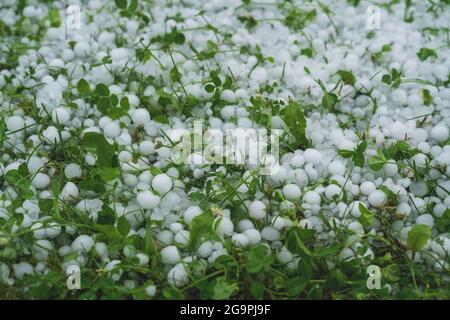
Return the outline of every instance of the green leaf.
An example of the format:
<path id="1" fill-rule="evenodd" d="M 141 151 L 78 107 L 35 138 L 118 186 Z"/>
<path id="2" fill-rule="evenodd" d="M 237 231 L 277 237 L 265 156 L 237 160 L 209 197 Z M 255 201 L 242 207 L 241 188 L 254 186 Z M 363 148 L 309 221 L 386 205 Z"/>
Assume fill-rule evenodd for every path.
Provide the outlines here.
<path id="1" fill-rule="evenodd" d="M 181 78 L 181 76 L 179 72 L 177 67 L 175 65 L 170 71 L 169 76 L 170 74 L 170 78 L 172 82 L 179 82 Z"/>
<path id="2" fill-rule="evenodd" d="M 123 216 L 119 218 L 117 224 L 117 228 L 121 234 L 125 237 L 129 234 L 130 228 L 131 228 L 129 223 L 127 219 Z"/>
<path id="3" fill-rule="evenodd" d="M 290 133 L 294 136 L 296 140 L 296 144 L 301 145 L 305 147 L 309 146 L 310 142 L 306 135 L 306 129 L 307 125 L 305 117 L 300 104 L 296 102 L 290 101 L 287 107 L 283 111 L 282 117 Z"/>
<path id="4" fill-rule="evenodd" d="M 116 155 L 115 149 L 113 145 L 109 144 L 104 135 L 94 132 L 88 132 L 84 134 L 82 140 L 82 144 L 84 148 L 88 151 L 97 155 L 97 162 L 100 166 L 115 167 L 113 160 L 114 155 Z"/>
<path id="5" fill-rule="evenodd" d="M 104 225 L 96 224 L 95 226 L 97 230 L 101 232 L 104 236 L 111 241 L 117 241 L 121 243 L 122 243 L 126 242 L 124 237 L 114 225 Z"/>
<path id="6" fill-rule="evenodd" d="M 338 154 L 344 158 L 349 158 L 353 156 L 354 155 L 354 151 L 350 150 L 347 150 L 343 149 L 338 151 Z"/>
<path id="7" fill-rule="evenodd" d="M 429 106 L 431 105 L 433 101 L 433 97 L 431 95 L 430 91 L 427 89 L 423 89 L 422 91 L 422 95 L 425 106 Z"/>
<path id="8" fill-rule="evenodd" d="M 373 225 L 373 224 L 375 221 L 375 215 L 362 204 L 360 202 L 359 206 L 359 210 L 361 214 L 361 215 L 358 220 L 364 228 L 368 228 Z"/>
<path id="9" fill-rule="evenodd" d="M 382 169 L 384 165 L 385 163 L 386 165 L 387 160 L 382 154 L 378 154 L 369 159 L 369 165 L 370 169 L 374 171 L 378 171 Z"/>
<path id="10" fill-rule="evenodd" d="M 202 237 L 212 233 L 213 232 L 212 227 L 214 219 L 210 211 L 206 211 L 193 219 L 189 229 L 190 233 L 190 242 L 195 248 Z"/>
<path id="11" fill-rule="evenodd" d="M 61 24 L 61 18 L 60 13 L 58 9 L 50 9 L 48 15 L 48 17 L 50 21 L 51 27 L 58 28 Z"/>
<path id="12" fill-rule="evenodd" d="M 256 299 L 261 299 L 264 297 L 264 293 L 265 289 L 264 284 L 260 282 L 252 282 L 250 286 L 250 294 Z"/>
<path id="13" fill-rule="evenodd" d="M 415 253 L 423 248 L 427 242 L 431 237 L 431 230 L 427 225 L 421 224 L 417 224 L 412 227 L 408 233 L 407 242 L 408 247 Z"/>
<path id="14" fill-rule="evenodd" d="M 303 292 L 306 288 L 310 280 L 302 275 L 291 278 L 290 278 L 286 281 L 287 283 L 287 294 L 292 297 L 297 296 Z"/>
<path id="15" fill-rule="evenodd" d="M 213 289 L 212 299 L 219 300 L 229 299 L 238 288 L 238 285 L 234 282 L 227 280 L 225 276 L 215 279 L 212 284 L 213 288 Z"/>
<path id="16" fill-rule="evenodd" d="M 428 59 L 429 58 L 433 58 L 433 59 L 438 57 L 436 52 L 434 49 L 426 48 L 421 48 L 417 54 L 417 55 L 421 61 L 424 61 Z"/>
<path id="17" fill-rule="evenodd" d="M 342 81 L 346 84 L 353 86 L 355 85 L 356 79 L 353 73 L 350 72 L 345 70 L 338 70 L 337 73 L 340 77 Z"/>
<path id="18" fill-rule="evenodd" d="M 121 9 L 125 10 L 127 7 L 127 0 L 115 0 L 115 3 L 118 8 Z"/>
<path id="19" fill-rule="evenodd" d="M 99 83 L 101 84 L 97 84 L 95 88 L 95 93 L 99 96 L 108 97 L 110 93 L 108 88 L 105 84 Z"/>
<path id="20" fill-rule="evenodd" d="M 247 261 L 247 271 L 250 273 L 257 273 L 270 267 L 275 261 L 275 257 L 269 253 L 269 249 L 267 245 L 261 244 L 257 244 L 249 249 L 246 253 Z"/>
<path id="21" fill-rule="evenodd" d="M 77 90 L 79 94 L 88 94 L 90 91 L 90 87 L 88 82 L 84 79 L 80 79 L 77 84 Z"/>

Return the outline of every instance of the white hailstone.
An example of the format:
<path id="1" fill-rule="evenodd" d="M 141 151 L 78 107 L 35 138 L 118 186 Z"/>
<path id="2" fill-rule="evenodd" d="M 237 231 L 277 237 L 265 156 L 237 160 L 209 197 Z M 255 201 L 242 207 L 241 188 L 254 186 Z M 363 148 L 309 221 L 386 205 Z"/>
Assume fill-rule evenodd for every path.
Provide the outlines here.
<path id="1" fill-rule="evenodd" d="M 389 161 L 383 165 L 383 170 L 385 177 L 394 177 L 398 172 L 398 167 L 395 161 L 393 160 L 391 160 Z"/>
<path id="2" fill-rule="evenodd" d="M 279 230 L 283 229 L 286 225 L 286 222 L 282 217 L 278 216 L 274 216 L 272 219 L 271 224 L 275 229 Z"/>
<path id="3" fill-rule="evenodd" d="M 321 152 L 315 149 L 309 148 L 305 150 L 303 154 L 303 157 L 307 163 L 315 164 L 319 164 L 322 160 L 322 156 Z"/>
<path id="4" fill-rule="evenodd" d="M 253 229 L 254 227 L 254 225 L 252 221 L 248 219 L 244 219 L 239 221 L 238 226 L 237 228 L 239 232 L 243 232 L 248 229 Z"/>
<path id="5" fill-rule="evenodd" d="M 54 123 L 58 123 L 64 125 L 68 124 L 70 120 L 71 116 L 71 110 L 65 107 L 58 107 L 52 110 L 52 120 Z"/>
<path id="6" fill-rule="evenodd" d="M 250 242 L 248 238 L 245 234 L 239 233 L 237 233 L 233 235 L 231 240 L 234 245 L 238 247 L 243 248 L 247 247 Z"/>
<path id="7" fill-rule="evenodd" d="M 188 275 L 185 268 L 183 264 L 179 263 L 169 270 L 167 277 L 167 281 L 171 286 L 180 287 L 188 283 L 189 280 Z"/>
<path id="8" fill-rule="evenodd" d="M 192 220 L 196 217 L 202 214 L 202 210 L 200 207 L 196 206 L 192 206 L 188 208 L 187 208 L 185 212 L 183 214 L 184 221 L 187 225 L 191 224 Z"/>
<path id="9" fill-rule="evenodd" d="M 356 221 L 352 221 L 348 226 L 348 230 L 349 230 L 357 234 L 364 234 L 364 229 L 360 222 Z"/>
<path id="10" fill-rule="evenodd" d="M 327 169 L 328 167 L 328 171 L 332 177 L 336 175 L 339 176 L 344 176 L 345 172 L 345 167 L 344 165 L 341 161 L 337 160 L 336 160 L 329 163 Z"/>
<path id="11" fill-rule="evenodd" d="M 442 199 L 445 199 L 448 195 L 450 191 L 450 180 L 445 180 L 447 181 L 440 181 L 436 187 L 435 191 L 438 197 Z"/>
<path id="12" fill-rule="evenodd" d="M 6 126 L 9 131 L 17 131 L 23 129 L 25 125 L 25 123 L 22 117 L 18 116 L 11 116 L 13 117 L 9 117 L 6 121 Z"/>
<path id="13" fill-rule="evenodd" d="M 47 175 L 43 173 L 38 173 L 33 177 L 32 181 L 32 185 L 38 189 L 43 189 L 49 186 L 50 182 L 50 177 Z"/>
<path id="14" fill-rule="evenodd" d="M 13 265 L 14 273 L 16 278 L 21 279 L 22 279 L 25 274 L 30 274 L 30 275 L 34 273 L 34 271 L 33 267 L 30 263 L 26 262 L 21 262 L 17 264 L 15 264 Z"/>
<path id="15" fill-rule="evenodd" d="M 384 205 L 385 201 L 387 200 L 387 196 L 386 195 L 383 191 L 379 190 L 375 190 L 370 193 L 368 197 L 368 201 L 371 206 L 378 208 Z"/>
<path id="16" fill-rule="evenodd" d="M 263 228 L 261 232 L 261 238 L 268 241 L 275 241 L 280 239 L 280 233 L 278 230 L 271 226 L 266 226 L 268 227 Z"/>
<path id="17" fill-rule="evenodd" d="M 60 141 L 60 137 L 57 128 L 53 126 L 49 126 L 44 130 L 42 134 L 45 140 L 45 142 L 50 143 L 50 144 L 57 143 Z"/>
<path id="18" fill-rule="evenodd" d="M 256 244 L 260 242 L 261 240 L 261 233 L 256 229 L 248 229 L 243 232 L 243 233 L 248 239 L 251 245 L 252 244 Z"/>
<path id="19" fill-rule="evenodd" d="M 447 208 L 444 204 L 440 203 L 439 203 L 435 205 L 433 209 L 433 215 L 438 218 L 442 217 L 447 209 Z"/>
<path id="20" fill-rule="evenodd" d="M 75 200 L 77 197 L 78 199 L 79 191 L 77 187 L 74 183 L 68 181 L 61 191 L 62 197 L 65 201 L 68 201 Z"/>
<path id="21" fill-rule="evenodd" d="M 168 192 L 172 189 L 173 183 L 170 177 L 166 174 L 162 173 L 155 176 L 152 180 L 152 189 L 162 195 L 166 194 Z"/>
<path id="22" fill-rule="evenodd" d="M 444 141 L 448 138 L 449 134 L 449 130 L 446 126 L 442 125 L 437 125 L 431 130 L 430 135 L 431 137 L 439 142 L 443 142 Z"/>
<path id="23" fill-rule="evenodd" d="M 53 245 L 50 241 L 41 239 L 42 240 L 37 240 L 33 246 L 32 247 L 32 251 L 35 258 L 40 261 L 44 261 L 48 259 L 49 254 L 51 253 L 53 249 Z"/>
<path id="24" fill-rule="evenodd" d="M 315 191 L 308 191 L 303 197 L 303 202 L 304 200 L 307 204 L 314 205 L 318 205 L 321 203 L 321 199 L 319 194 Z"/>
<path id="25" fill-rule="evenodd" d="M 266 206 L 262 201 L 256 200 L 251 203 L 249 209 L 249 216 L 254 219 L 259 220 L 261 220 L 265 218 L 266 216 Z"/>
<path id="26" fill-rule="evenodd" d="M 177 244 L 181 247 L 186 247 L 189 243 L 190 236 L 190 232 L 186 230 L 180 230 L 180 231 L 176 233 L 174 239 L 176 244 Z"/>
<path id="27" fill-rule="evenodd" d="M 140 109 L 136 109 L 131 112 L 131 118 L 134 124 L 137 126 L 144 124 L 150 121 L 150 116 L 149 112 L 146 109 L 142 108 L 138 108 Z"/>
<path id="28" fill-rule="evenodd" d="M 156 207 L 160 204 L 160 197 L 147 190 L 148 191 L 143 191 L 139 193 L 138 194 L 136 198 L 138 203 L 142 208 L 147 209 L 152 209 Z"/>
<path id="29" fill-rule="evenodd" d="M 268 75 L 268 74 L 265 68 L 261 67 L 256 67 L 253 71 L 250 78 L 256 81 L 260 84 L 261 84 L 267 81 Z"/>
<path id="30" fill-rule="evenodd" d="M 396 211 L 397 214 L 403 216 L 409 216 L 411 212 L 411 207 L 405 202 L 401 203 L 400 203 L 397 208 Z"/>
<path id="31" fill-rule="evenodd" d="M 100 258 L 104 259 L 108 258 L 108 248 L 106 244 L 102 242 L 98 242 L 97 244 L 96 242 L 94 249 L 95 247 L 95 252 L 97 253 Z"/>
<path id="32" fill-rule="evenodd" d="M 290 161 L 290 165 L 294 168 L 299 168 L 303 166 L 305 162 L 304 157 L 298 154 L 292 157 Z"/>
<path id="33" fill-rule="evenodd" d="M 139 152 L 143 155 L 150 155 L 154 153 L 155 151 L 155 147 L 153 142 L 148 140 L 146 141 L 144 141 L 139 144 Z"/>
<path id="34" fill-rule="evenodd" d="M 93 238 L 87 235 L 80 235 L 72 242 L 71 246 L 74 251 L 81 252 L 89 252 L 94 245 L 94 243 L 95 243 Z"/>
<path id="35" fill-rule="evenodd" d="M 156 286 L 154 285 L 150 285 L 145 288 L 145 290 L 146 294 L 151 297 L 155 296 L 156 292 Z"/>
<path id="36" fill-rule="evenodd" d="M 162 263 L 167 264 L 173 264 L 171 265 L 178 263 L 181 259 L 181 257 L 177 247 L 173 246 L 168 246 L 164 248 L 163 248 L 160 253 Z"/>
<path id="37" fill-rule="evenodd" d="M 416 224 L 421 224 L 426 225 L 431 228 L 433 228 L 434 224 L 434 219 L 432 215 L 430 214 L 421 214 L 423 215 L 419 215 L 416 220 Z"/>
<path id="38" fill-rule="evenodd" d="M 172 244 L 173 240 L 174 237 L 172 232 L 168 230 L 163 230 L 156 235 L 156 239 L 164 245 L 168 246 L 168 245 Z"/>
<path id="39" fill-rule="evenodd" d="M 348 248 L 344 248 L 340 253 L 339 255 L 339 259 L 343 261 L 346 261 L 351 260 L 354 256 L 355 255 L 352 249 Z"/>
<path id="40" fill-rule="evenodd" d="M 410 184 L 409 189 L 415 196 L 419 197 L 423 197 L 427 195 L 428 193 L 428 187 L 425 181 L 415 181 Z"/>
<path id="41" fill-rule="evenodd" d="M 362 202 L 358 201 L 354 201 L 349 205 L 350 213 L 353 217 L 358 218 L 361 216 L 361 212 L 359 208 L 359 205 L 364 205 Z"/>
<path id="42" fill-rule="evenodd" d="M 425 154 L 419 153 L 417 154 L 415 154 L 411 159 L 412 162 L 416 167 L 421 168 L 425 167 L 428 160 L 427 156 Z"/>
<path id="43" fill-rule="evenodd" d="M 109 138 L 114 138 L 118 137 L 121 133 L 121 130 L 119 122 L 115 121 L 112 121 L 105 125 L 104 130 L 104 134 Z"/>
<path id="44" fill-rule="evenodd" d="M 213 251 L 213 243 L 210 241 L 206 241 L 202 243 L 197 250 L 197 253 L 200 257 L 204 258 L 208 258 L 211 254 Z"/>
<path id="45" fill-rule="evenodd" d="M 219 218 L 215 221 L 214 225 L 217 233 L 222 236 L 228 236 L 232 234 L 234 230 L 234 226 L 232 222 L 229 218 L 225 217 L 221 217 L 223 218 Z"/>
<path id="46" fill-rule="evenodd" d="M 288 184 L 283 187 L 283 193 L 284 197 L 288 200 L 292 200 L 293 201 L 300 198 L 301 194 L 301 190 L 300 189 L 297 185 L 293 184 Z"/>
<path id="47" fill-rule="evenodd" d="M 176 223 L 171 223 L 169 227 L 170 231 L 174 233 L 174 234 L 184 229 L 183 225 L 181 223 L 175 222 Z"/>
<path id="48" fill-rule="evenodd" d="M 325 195 L 327 199 L 331 201 L 338 200 L 338 198 L 342 198 L 343 194 L 343 192 L 342 188 L 334 184 L 331 184 L 327 186 L 325 190 Z"/>
<path id="49" fill-rule="evenodd" d="M 360 186 L 360 192 L 364 195 L 368 196 L 371 193 L 376 190 L 376 187 L 374 183 L 370 181 L 364 181 Z"/>
<path id="50" fill-rule="evenodd" d="M 31 156 L 28 161 L 27 166 L 28 164 L 28 169 L 31 173 L 35 173 L 45 166 L 45 161 L 40 158 L 35 156 Z"/>
<path id="51" fill-rule="evenodd" d="M 65 173 L 66 178 L 70 179 L 77 178 L 81 177 L 82 173 L 81 167 L 77 164 L 75 163 L 71 163 L 67 165 L 64 170 L 64 175 Z"/>

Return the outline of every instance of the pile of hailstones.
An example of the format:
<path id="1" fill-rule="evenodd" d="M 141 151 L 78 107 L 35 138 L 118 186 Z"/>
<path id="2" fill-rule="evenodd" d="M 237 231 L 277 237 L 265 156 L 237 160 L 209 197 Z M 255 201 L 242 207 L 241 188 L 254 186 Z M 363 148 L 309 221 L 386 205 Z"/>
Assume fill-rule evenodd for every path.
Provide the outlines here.
<path id="1" fill-rule="evenodd" d="M 312 144 L 310 148 L 282 154 L 276 174 L 267 177 L 265 184 L 282 193 L 284 201 L 269 200 L 265 190 L 259 190 L 252 197 L 245 182 L 236 188 L 248 212 L 248 217 L 237 221 L 231 209 L 219 208 L 221 219 L 216 221 L 215 230 L 222 239 L 231 239 L 235 246 L 244 248 L 261 242 L 269 244 L 279 261 L 294 269 L 298 259 L 283 246 L 282 232 L 292 226 L 315 229 L 324 244 L 332 243 L 334 234 L 324 224 L 323 218 L 354 232 L 353 245 L 340 252 L 339 259 L 352 259 L 361 243 L 358 238 L 366 233 L 382 236 L 378 223 L 366 231 L 359 221 L 361 203 L 373 212 L 383 209 L 388 197 L 380 188 L 385 186 L 398 195 L 397 218 L 390 231 L 406 246 L 409 229 L 417 223 L 431 227 L 432 237 L 415 259 L 439 270 L 450 253 L 450 234 L 440 234 L 433 224 L 450 208 L 450 146 L 444 144 L 449 138 L 450 112 L 450 89 L 440 86 L 426 85 L 434 102 L 425 108 L 421 91 L 424 85 L 417 82 L 410 82 L 395 89 L 381 82 L 381 76 L 393 67 L 402 67 L 405 77 L 423 79 L 433 82 L 446 80 L 450 66 L 447 48 L 435 60 L 420 61 L 415 53 L 422 47 L 436 47 L 446 40 L 439 36 L 423 37 L 420 32 L 423 26 L 445 24 L 450 18 L 448 11 L 437 17 L 420 15 L 410 24 L 403 23 L 399 13 L 402 5 L 389 14 L 383 10 L 383 30 L 370 39 L 366 39 L 366 16 L 348 5 L 333 5 L 333 20 L 342 32 L 337 36 L 326 15 L 318 9 L 316 19 L 304 28 L 318 54 L 311 58 L 300 55 L 298 43 L 305 43 L 304 36 L 292 32 L 284 25 L 276 8 L 266 9 L 256 6 L 250 12 L 259 20 L 273 20 L 269 23 L 261 22 L 251 32 L 235 17 L 240 1 L 230 1 L 226 10 L 217 0 L 206 3 L 201 7 L 191 0 L 189 6 L 156 4 L 154 20 L 148 27 L 130 18 L 119 17 L 117 12 L 105 9 L 100 1 L 92 0 L 83 6 L 81 30 L 74 30 L 68 36 L 63 23 L 59 28 L 49 27 L 40 44 L 26 38 L 21 41 L 31 48 L 19 57 L 17 68 L 0 70 L 0 88 L 15 86 L 34 87 L 35 96 L 28 90 L 23 91 L 41 112 L 33 118 L 4 92 L 0 93 L 1 112 L 6 124 L 0 166 L 2 175 L 26 162 L 32 177 L 31 186 L 34 196 L 15 209 L 15 213 L 23 214 L 23 221 L 2 232 L 12 236 L 31 229 L 36 242 L 31 249 L 15 263 L 0 262 L 0 281 L 12 284 L 26 274 L 41 274 L 49 271 L 48 259 L 52 251 L 63 257 L 78 251 L 78 257 L 62 264 L 63 269 L 72 264 L 85 266 L 91 253 L 104 263 L 104 270 L 120 269 L 120 258 L 108 253 L 107 243 L 96 241 L 96 234 L 81 234 L 75 226 L 60 224 L 53 220 L 54 212 L 40 212 L 38 199 L 52 198 L 51 181 L 62 174 L 65 182 L 60 193 L 61 200 L 74 204 L 80 214 L 86 214 L 95 222 L 104 203 L 100 195 L 80 190 L 78 184 L 96 162 L 96 156 L 88 152 L 83 159 L 69 159 L 56 165 L 48 156 L 56 144 L 73 142 L 88 132 L 102 133 L 108 141 L 117 144 L 121 175 L 117 180 L 120 199 L 107 204 L 120 216 L 126 216 L 131 226 L 130 234 L 146 235 L 144 218 L 163 223 L 151 226 L 170 285 L 182 286 L 188 283 L 189 263 L 198 258 L 210 263 L 227 252 L 221 241 L 204 241 L 193 255 L 189 254 L 190 224 L 202 211 L 198 204 L 188 198 L 189 193 L 205 190 L 189 186 L 194 181 L 213 181 L 213 191 L 220 192 L 224 187 L 223 181 L 215 179 L 210 165 L 185 165 L 184 179 L 176 167 L 170 166 L 172 149 L 166 135 L 178 129 L 190 129 L 193 118 L 204 117 L 212 128 L 222 129 L 258 127 L 249 112 L 249 98 L 261 88 L 285 75 L 277 90 L 265 95 L 270 99 L 302 99 L 319 106 L 323 94 L 314 79 L 321 78 L 330 89 L 335 85 L 330 77 L 339 69 L 352 70 L 357 80 L 355 87 L 364 85 L 379 102 L 375 114 L 367 97 L 348 98 L 338 105 L 336 114 L 316 109 L 307 113 L 307 135 Z M 204 28 L 205 22 L 198 14 L 200 9 L 219 30 L 232 30 L 231 42 L 236 45 L 258 45 L 264 55 L 274 57 L 274 62 L 258 62 L 255 56 L 226 49 L 214 58 L 223 75 L 232 70 L 238 90 L 223 90 L 220 98 L 229 104 L 214 117 L 209 101 L 211 94 L 202 89 L 202 62 L 187 59 L 193 54 L 187 44 L 178 46 L 173 55 L 187 92 L 205 102 L 195 108 L 191 118 L 169 111 L 169 124 L 158 123 L 141 104 L 136 92 L 137 84 L 133 82 L 125 92 L 125 82 L 115 82 L 114 76 L 128 72 L 126 66 L 134 66 L 134 71 L 169 82 L 168 70 L 173 66 L 172 58 L 162 50 L 151 51 L 155 58 L 140 64 L 134 54 L 140 38 L 145 42 L 173 26 L 185 31 L 186 42 L 202 49 L 207 40 L 216 41 L 216 36 Z M 102 114 L 81 98 L 75 98 L 76 109 L 68 108 L 62 92 L 69 90 L 77 97 L 76 85 L 80 79 L 86 79 L 92 88 L 99 83 L 105 83 L 112 94 L 128 97 L 130 104 L 129 116 L 114 120 Z M 410 146 L 420 151 L 408 160 L 418 168 L 429 168 L 425 181 L 418 181 L 401 170 L 395 161 L 388 162 L 378 173 L 369 169 L 367 160 L 376 154 L 376 149 L 404 139 Z M 351 160 L 339 157 L 338 150 L 353 150 L 361 141 L 356 132 L 366 130 L 369 146 L 365 152 L 366 164 L 362 167 L 354 167 Z M 17 196 L 16 190 L 5 181 L 0 188 L 0 219 L 10 220 L 12 202 Z M 48 8 L 36 1 L 29 1 L 22 14 L 32 24 L 47 16 Z M 393 43 L 392 48 L 382 65 L 373 64 L 366 52 L 377 53 L 385 43 Z M 121 253 L 126 257 L 137 257 L 141 266 L 148 266 L 151 257 L 127 245 Z M 12 26 L 20 19 L 12 4 L 1 9 L 2 21 Z M 157 104 L 158 93 L 150 84 L 142 94 Z M 62 233 L 66 233 L 72 241 L 61 245 L 54 240 Z M 248 182 L 258 177 L 249 169 L 239 180 Z M 303 213 L 293 220 L 286 213 L 295 208 Z M 119 34 L 125 39 L 125 46 L 117 48 L 115 40 Z M 281 117 L 273 116 L 273 126 L 283 127 Z M 112 62 L 106 66 L 98 62 L 109 54 Z M 181 11 L 184 21 L 170 20 Z M 369 248 L 364 256 L 373 260 L 374 252 Z M 156 288 L 152 285 L 146 288 L 149 295 L 154 295 Z M 68 72 L 54 75 L 57 68 L 66 68 Z M 134 280 L 125 279 L 125 284 L 131 288 Z M 159 173 L 152 174 L 151 167 L 160 168 Z M 352 87 L 346 85 L 343 92 L 351 92 Z M 226 168 L 222 166 L 216 172 L 226 173 Z M 436 189 L 429 189 L 429 182 L 434 182 Z M 343 188 L 347 194 L 347 202 L 343 201 Z M 69 46 L 66 35 L 73 41 L 73 47 Z M 432 212 L 424 212 L 432 203 Z M 354 47 L 346 45 L 352 39 Z M 344 130 L 340 123 L 348 123 Z"/>

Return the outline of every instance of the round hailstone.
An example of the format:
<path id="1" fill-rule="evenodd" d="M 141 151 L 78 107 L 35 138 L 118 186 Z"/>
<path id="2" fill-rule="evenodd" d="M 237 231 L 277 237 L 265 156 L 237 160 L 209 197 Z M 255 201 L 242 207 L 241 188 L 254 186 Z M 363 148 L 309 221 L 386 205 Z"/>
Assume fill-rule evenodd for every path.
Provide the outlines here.
<path id="1" fill-rule="evenodd" d="M 251 203 L 249 209 L 249 215 L 250 217 L 255 219 L 260 220 L 264 219 L 266 216 L 266 206 L 262 201 L 256 200 Z"/>
<path id="2" fill-rule="evenodd" d="M 331 176 L 337 175 L 340 176 L 344 176 L 345 172 L 345 168 L 344 164 L 340 161 L 338 160 L 336 160 L 329 163 L 327 169 L 328 167 L 328 172 L 329 172 Z"/>
<path id="3" fill-rule="evenodd" d="M 24 128 L 25 123 L 22 117 L 18 116 L 11 116 L 13 117 L 9 117 L 6 122 L 7 129 L 10 131 L 15 131 L 20 130 Z"/>
<path id="4" fill-rule="evenodd" d="M 173 185 L 171 178 L 166 174 L 162 173 L 155 176 L 152 180 L 152 189 L 162 195 L 165 194 L 171 190 Z"/>
<path id="5" fill-rule="evenodd" d="M 400 203 L 397 208 L 396 211 L 397 214 L 403 216 L 409 216 L 411 212 L 411 207 L 407 204 L 409 203 L 404 202 L 402 203 Z"/>
<path id="6" fill-rule="evenodd" d="M 120 125 L 117 121 L 114 121 L 107 123 L 104 128 L 104 133 L 107 137 L 111 138 L 115 138 L 119 136 L 121 134 L 121 130 Z"/>
<path id="7" fill-rule="evenodd" d="M 191 224 L 192 220 L 196 217 L 202 214 L 202 210 L 200 207 L 196 206 L 192 206 L 188 208 L 187 208 L 185 212 L 183 214 L 184 221 L 187 225 Z"/>
<path id="8" fill-rule="evenodd" d="M 388 177 L 394 177 L 398 172 L 398 167 L 395 161 L 391 160 L 390 161 L 384 164 L 383 167 L 383 171 L 385 176 Z"/>
<path id="9" fill-rule="evenodd" d="M 27 166 L 28 164 L 28 170 L 32 173 L 34 173 L 38 171 L 42 168 L 44 167 L 45 163 L 41 158 L 35 156 L 31 156 L 28 161 Z"/>
<path id="10" fill-rule="evenodd" d="M 188 275 L 183 264 L 179 263 L 171 269 L 169 271 L 167 276 L 167 280 L 168 282 L 171 286 L 180 287 L 188 283 L 189 280 Z"/>
<path id="11" fill-rule="evenodd" d="M 190 236 L 190 232 L 186 230 L 180 230 L 180 231 L 176 233 L 174 239 L 176 244 L 177 244 L 181 247 L 186 247 L 189 243 Z"/>
<path id="12" fill-rule="evenodd" d="M 145 288 L 145 290 L 146 294 L 151 297 L 155 296 L 156 292 L 156 286 L 154 285 L 150 285 Z"/>
<path id="13" fill-rule="evenodd" d="M 256 229 L 248 229 L 244 231 L 243 234 L 246 235 L 250 242 L 250 244 L 255 244 L 260 242 L 261 240 L 261 233 Z"/>
<path id="14" fill-rule="evenodd" d="M 363 206 L 362 202 L 358 201 L 355 201 L 351 203 L 349 207 L 351 215 L 356 218 L 359 218 L 361 215 L 360 208 L 359 210 L 359 205 L 362 204 Z"/>
<path id="15" fill-rule="evenodd" d="M 432 129 L 430 134 L 432 138 L 438 141 L 438 142 L 442 142 L 446 140 L 448 138 L 449 134 L 449 129 L 445 126 L 441 125 L 437 125 Z"/>
<path id="16" fill-rule="evenodd" d="M 325 195 L 328 200 L 332 201 L 336 200 L 341 197 L 342 197 L 343 193 L 342 188 L 334 184 L 330 184 L 330 185 L 326 187 L 325 191 Z"/>
<path id="17" fill-rule="evenodd" d="M 133 123 L 137 126 L 144 124 L 150 121 L 150 116 L 149 112 L 146 109 L 142 108 L 138 108 L 140 109 L 136 109 L 132 112 L 132 116 L 131 116 Z"/>
<path id="18" fill-rule="evenodd" d="M 300 189 L 297 185 L 293 184 L 288 184 L 283 187 L 283 193 L 284 197 L 288 200 L 292 200 L 292 201 L 300 198 L 301 194 L 301 190 Z"/>
<path id="19" fill-rule="evenodd" d="M 213 243 L 210 241 L 206 241 L 202 243 L 197 250 L 197 253 L 200 257 L 204 258 L 208 258 L 211 254 L 213 251 Z"/>
<path id="20" fill-rule="evenodd" d="M 360 192 L 364 195 L 368 196 L 371 193 L 376 190 L 376 187 L 374 183 L 370 181 L 365 181 L 367 182 L 363 182 L 360 186 Z"/>
<path id="21" fill-rule="evenodd" d="M 271 226 L 268 226 L 262 229 L 261 234 L 262 239 L 269 241 L 275 241 L 280 239 L 280 232 L 276 229 Z"/>
<path id="22" fill-rule="evenodd" d="M 421 224 L 426 225 L 431 228 L 433 228 L 434 224 L 434 219 L 432 215 L 430 214 L 423 214 L 419 216 L 418 216 L 416 220 L 416 224 Z"/>
<path id="23" fill-rule="evenodd" d="M 87 235 L 80 235 L 73 241 L 71 245 L 72 249 L 73 250 L 77 252 L 89 252 L 94 245 L 95 242 L 94 242 L 93 238 Z"/>
<path id="24" fill-rule="evenodd" d="M 247 236 L 243 234 L 239 233 L 237 233 L 232 236 L 232 241 L 235 246 L 243 248 L 247 246 L 250 242 Z"/>
<path id="25" fill-rule="evenodd" d="M 219 222 L 215 225 L 216 227 L 216 231 L 219 235 L 223 236 L 227 236 L 232 234 L 234 230 L 234 226 L 232 222 L 229 218 L 225 217 L 222 217 L 217 220 L 215 220 Z"/>
<path id="26" fill-rule="evenodd" d="M 56 107 L 52 112 L 52 121 L 55 123 L 63 124 L 64 125 L 69 123 L 71 115 L 71 113 L 69 109 L 64 107 Z"/>
<path id="27" fill-rule="evenodd" d="M 321 152 L 315 149 L 309 148 L 305 150 L 303 154 L 303 157 L 307 163 L 315 164 L 319 164 L 322 160 L 322 156 Z"/>
<path id="28" fill-rule="evenodd" d="M 311 205 L 318 205 L 321 203 L 321 199 L 319 194 L 315 191 L 309 191 L 303 196 L 303 200 L 307 203 Z"/>
<path id="29" fill-rule="evenodd" d="M 74 163 L 70 163 L 65 167 L 64 172 L 65 176 L 69 179 L 77 178 L 81 177 L 82 173 L 81 167 L 78 164 Z"/>
<path id="30" fill-rule="evenodd" d="M 37 173 L 34 177 L 32 181 L 33 186 L 37 188 L 38 189 L 43 189 L 47 187 L 50 183 L 50 179 L 48 175 L 41 173 Z"/>
<path id="31" fill-rule="evenodd" d="M 415 196 L 419 197 L 423 197 L 427 195 L 428 193 L 428 187 L 426 182 L 422 181 L 415 181 L 410 184 L 409 189 Z"/>
<path id="32" fill-rule="evenodd" d="M 160 197 L 147 190 L 142 192 L 138 193 L 137 197 L 137 201 L 142 208 L 147 209 L 152 209 L 156 207 L 160 204 Z"/>
<path id="33" fill-rule="evenodd" d="M 150 155 L 154 153 L 155 151 L 155 147 L 153 142 L 151 141 L 144 141 L 139 144 L 139 150 L 142 155 Z"/>
<path id="34" fill-rule="evenodd" d="M 368 201 L 371 206 L 378 208 L 384 205 L 385 202 L 387 198 L 385 193 L 383 191 L 379 190 L 375 190 L 370 193 L 368 197 Z"/>
<path id="35" fill-rule="evenodd" d="M 160 253 L 162 263 L 167 264 L 174 264 L 178 263 L 181 259 L 181 257 L 177 247 L 173 246 L 169 246 L 164 248 L 163 248 Z"/>

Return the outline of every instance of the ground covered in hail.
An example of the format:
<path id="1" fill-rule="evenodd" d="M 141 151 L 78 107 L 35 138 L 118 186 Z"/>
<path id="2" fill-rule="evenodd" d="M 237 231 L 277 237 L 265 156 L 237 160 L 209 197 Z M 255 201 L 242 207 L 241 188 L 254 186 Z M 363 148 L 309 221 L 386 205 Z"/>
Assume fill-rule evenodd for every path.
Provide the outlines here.
<path id="1" fill-rule="evenodd" d="M 239 0 L 183 1 L 141 0 L 89 1 L 1 0 L 0 13 L 0 298 L 155 299 L 195 298 L 206 299 L 329 299 L 450 298 L 450 146 L 449 142 L 450 108 L 450 4 L 448 0 L 311 1 Z M 202 121 L 203 128 L 225 133 L 240 128 L 280 132 L 278 153 L 270 158 L 274 171 L 262 173 L 263 163 L 234 163 L 205 156 L 201 142 L 183 159 L 176 158 L 183 136 L 195 137 L 194 121 Z M 253 143 L 240 154 L 223 154 L 226 160 L 251 157 Z M 213 146 L 214 156 L 221 155 L 219 146 Z"/>

